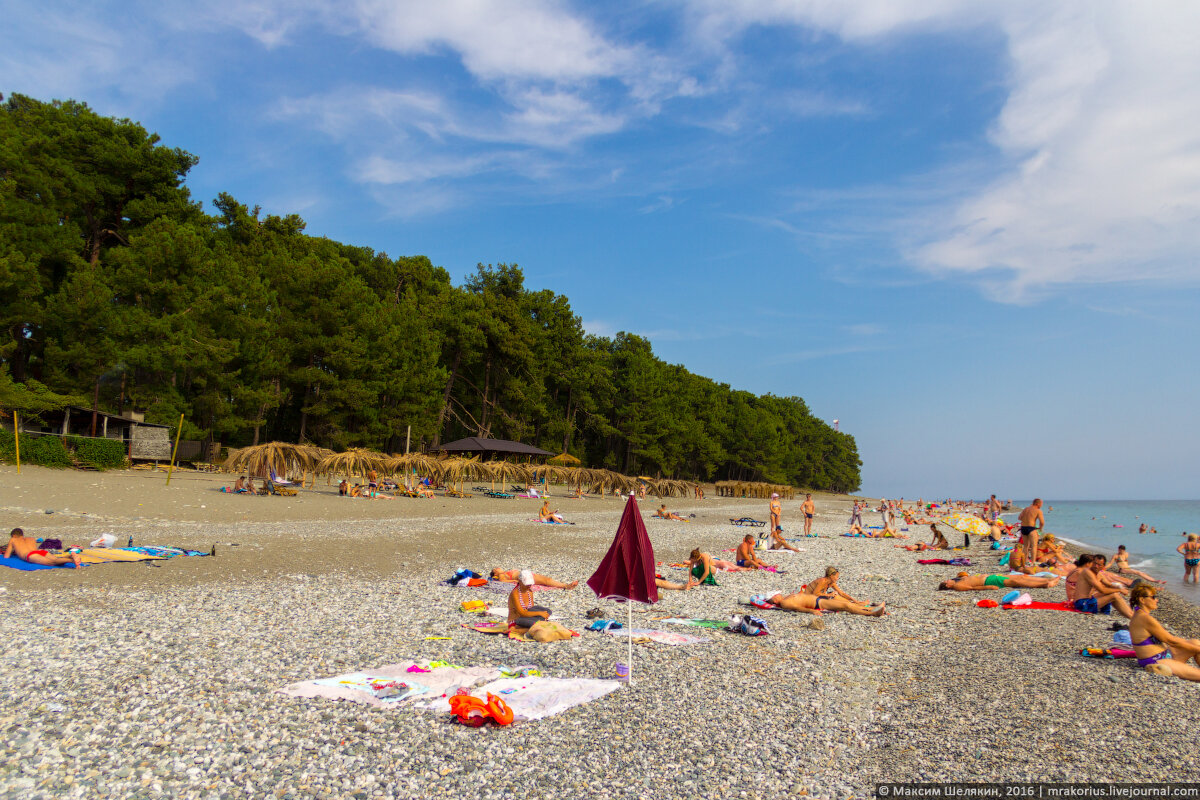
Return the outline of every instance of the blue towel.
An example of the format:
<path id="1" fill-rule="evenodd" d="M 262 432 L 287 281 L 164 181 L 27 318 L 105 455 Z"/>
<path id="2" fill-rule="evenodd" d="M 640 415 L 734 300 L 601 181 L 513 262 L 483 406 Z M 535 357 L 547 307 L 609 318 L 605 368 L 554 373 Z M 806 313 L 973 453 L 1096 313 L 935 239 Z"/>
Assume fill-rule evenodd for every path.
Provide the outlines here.
<path id="1" fill-rule="evenodd" d="M 30 571 L 63 568 L 73 568 L 73 564 L 69 563 L 57 567 L 30 563 L 23 560 L 15 556 L 5 558 L 0 558 L 0 564 L 15 569 L 23 571 Z"/>

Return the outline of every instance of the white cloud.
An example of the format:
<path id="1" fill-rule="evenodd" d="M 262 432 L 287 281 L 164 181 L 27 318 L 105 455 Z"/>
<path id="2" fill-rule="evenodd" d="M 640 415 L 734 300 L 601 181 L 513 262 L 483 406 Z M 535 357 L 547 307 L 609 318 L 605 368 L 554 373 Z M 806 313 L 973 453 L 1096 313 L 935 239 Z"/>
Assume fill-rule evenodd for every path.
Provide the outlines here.
<path id="1" fill-rule="evenodd" d="M 1000 166 L 988 181 L 947 191 L 965 196 L 933 210 L 919 221 L 924 240 L 904 242 L 910 262 L 933 273 L 977 275 L 998 296 L 1019 299 L 1041 288 L 1058 284 L 1150 280 L 1193 282 L 1200 280 L 1200 169 L 1200 55 L 1193 33 L 1200 28 L 1200 5 L 1186 0 L 1149 4 L 1016 2 L 986 5 L 968 0 L 870 0 L 850 4 L 833 0 L 715 0 L 690 7 L 695 31 L 713 47 L 721 47 L 754 26 L 790 25 L 829 33 L 862 46 L 916 31 L 949 31 L 985 27 L 1001 30 L 1008 44 L 1010 94 L 989 135 L 998 152 Z"/>

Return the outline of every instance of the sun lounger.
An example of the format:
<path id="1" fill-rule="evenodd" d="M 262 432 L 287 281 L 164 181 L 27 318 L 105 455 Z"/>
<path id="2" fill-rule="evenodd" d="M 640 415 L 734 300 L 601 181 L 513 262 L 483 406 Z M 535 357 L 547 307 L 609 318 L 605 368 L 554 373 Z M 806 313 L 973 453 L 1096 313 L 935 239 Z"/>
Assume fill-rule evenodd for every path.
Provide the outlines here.
<path id="1" fill-rule="evenodd" d="M 741 527 L 763 527 L 767 525 L 766 521 L 760 521 L 747 517 L 746 517 L 736 519 L 730 518 L 731 525 Z"/>

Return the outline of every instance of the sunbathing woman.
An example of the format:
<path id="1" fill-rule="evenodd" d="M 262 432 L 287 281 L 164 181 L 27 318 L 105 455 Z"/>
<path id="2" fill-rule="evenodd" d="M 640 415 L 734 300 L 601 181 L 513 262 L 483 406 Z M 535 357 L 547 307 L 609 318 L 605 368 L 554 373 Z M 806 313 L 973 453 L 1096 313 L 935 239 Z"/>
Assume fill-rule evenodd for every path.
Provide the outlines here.
<path id="1" fill-rule="evenodd" d="M 857 615 L 881 617 L 886 613 L 885 604 L 881 603 L 875 610 L 869 610 L 858 604 L 850 602 L 840 597 L 818 596 L 806 593 L 794 593 L 787 595 L 777 594 L 770 598 L 770 602 L 785 610 L 813 614 L 819 616 L 825 611 L 842 611 Z"/>
<path id="2" fill-rule="evenodd" d="M 510 632 L 515 628 L 526 630 L 538 622 L 549 619 L 551 612 L 548 608 L 540 606 L 534 604 L 532 588 L 534 584 L 534 577 L 532 572 L 528 570 L 522 570 L 519 574 L 517 584 L 509 595 L 508 606 L 508 621 Z"/>
<path id="3" fill-rule="evenodd" d="M 988 575 L 977 574 L 973 575 L 963 572 L 953 579 L 946 580 L 939 584 L 938 590 L 971 591 L 989 590 L 995 588 L 1049 588 L 1055 586 L 1061 579 L 1060 577 L 1048 578 L 1041 578 L 1025 575 L 1002 575 L 998 574 Z"/>
<path id="4" fill-rule="evenodd" d="M 576 588 L 579 583 L 578 579 L 569 583 L 564 583 L 540 574 L 532 573 L 533 585 L 537 585 L 569 590 Z M 494 581 L 515 583 L 519 581 L 520 570 L 504 570 L 500 568 L 495 568 L 491 571 L 490 579 Z"/>
<path id="5" fill-rule="evenodd" d="M 809 583 L 803 591 L 821 597 L 827 596 L 831 597 L 836 596 L 865 608 L 873 605 L 867 601 L 859 601 L 847 594 L 838 585 L 837 581 L 840 574 L 836 567 L 828 566 L 825 571 L 824 576 Z"/>
<path id="6" fill-rule="evenodd" d="M 936 524 L 929 524 L 933 534 L 933 538 L 930 543 L 918 542 L 917 544 L 908 546 L 896 545 L 895 547 L 901 548 L 911 551 L 940 550 L 948 550 L 952 548 L 941 532 L 937 529 Z"/>
<path id="7" fill-rule="evenodd" d="M 665 504 L 662 504 L 656 512 L 654 516 L 665 519 L 675 521 L 682 521 L 687 522 L 688 520 L 677 514 L 667 511 Z"/>
<path id="8" fill-rule="evenodd" d="M 81 569 L 81 561 L 78 553 L 72 552 L 62 555 L 51 555 L 47 550 L 39 548 L 36 540 L 26 537 L 22 528 L 14 528 L 10 534 L 10 540 L 4 552 L 4 557 L 8 558 L 15 555 L 28 563 L 46 566 L 59 566 L 72 563 L 76 569 Z"/>
<path id="9" fill-rule="evenodd" d="M 695 585 L 707 585 L 716 586 L 715 571 L 713 560 L 709 554 L 701 552 L 697 547 L 690 554 L 689 559 L 690 573 Z"/>
<path id="10" fill-rule="evenodd" d="M 542 522 L 565 523 L 563 517 L 559 514 L 557 510 L 551 511 L 550 507 L 549 500 L 545 500 L 539 513 L 539 520 Z"/>
<path id="11" fill-rule="evenodd" d="M 1158 609 L 1157 588 L 1143 583 L 1131 592 L 1130 601 L 1135 611 L 1129 625 L 1129 632 L 1139 666 L 1161 675 L 1171 675 L 1200 683 L 1200 640 L 1181 638 L 1168 633 L 1161 623 L 1152 616 L 1152 612 Z M 1190 658 L 1193 664 L 1187 663 Z"/>
<path id="12" fill-rule="evenodd" d="M 1120 545 L 1110 565 L 1111 572 L 1121 575 L 1128 573 L 1154 583 L 1165 584 L 1165 580 L 1155 579 L 1143 572 L 1131 568 L 1128 561 L 1129 556 L 1124 545 Z"/>

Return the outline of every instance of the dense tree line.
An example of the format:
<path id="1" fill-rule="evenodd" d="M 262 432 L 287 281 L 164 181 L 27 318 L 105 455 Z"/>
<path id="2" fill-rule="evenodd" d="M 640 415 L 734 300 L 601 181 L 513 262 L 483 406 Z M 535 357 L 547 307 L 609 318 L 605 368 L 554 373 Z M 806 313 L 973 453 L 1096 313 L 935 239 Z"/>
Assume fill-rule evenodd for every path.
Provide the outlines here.
<path id="1" fill-rule="evenodd" d="M 563 295 L 527 289 L 517 265 L 481 265 L 460 286 L 424 256 L 396 257 L 306 234 L 301 217 L 265 215 L 222 193 L 211 215 L 192 199 L 184 182 L 197 157 L 166 146 L 136 122 L 104 118 L 77 101 L 46 103 L 15 94 L 0 106 L 0 361 L 16 385 L 45 387 L 113 411 L 145 410 L 150 421 L 173 423 L 185 412 L 185 436 L 241 444 L 276 439 L 311 442 L 337 449 L 353 445 L 402 451 L 407 425 L 417 447 L 472 434 L 515 439 L 575 454 L 587 464 L 631 473 L 705 479 L 756 479 L 838 490 L 858 489 L 860 464 L 854 440 L 813 417 L 802 400 L 737 391 L 657 358 L 647 340 L 624 332 L 611 338 L 588 335 Z"/>

